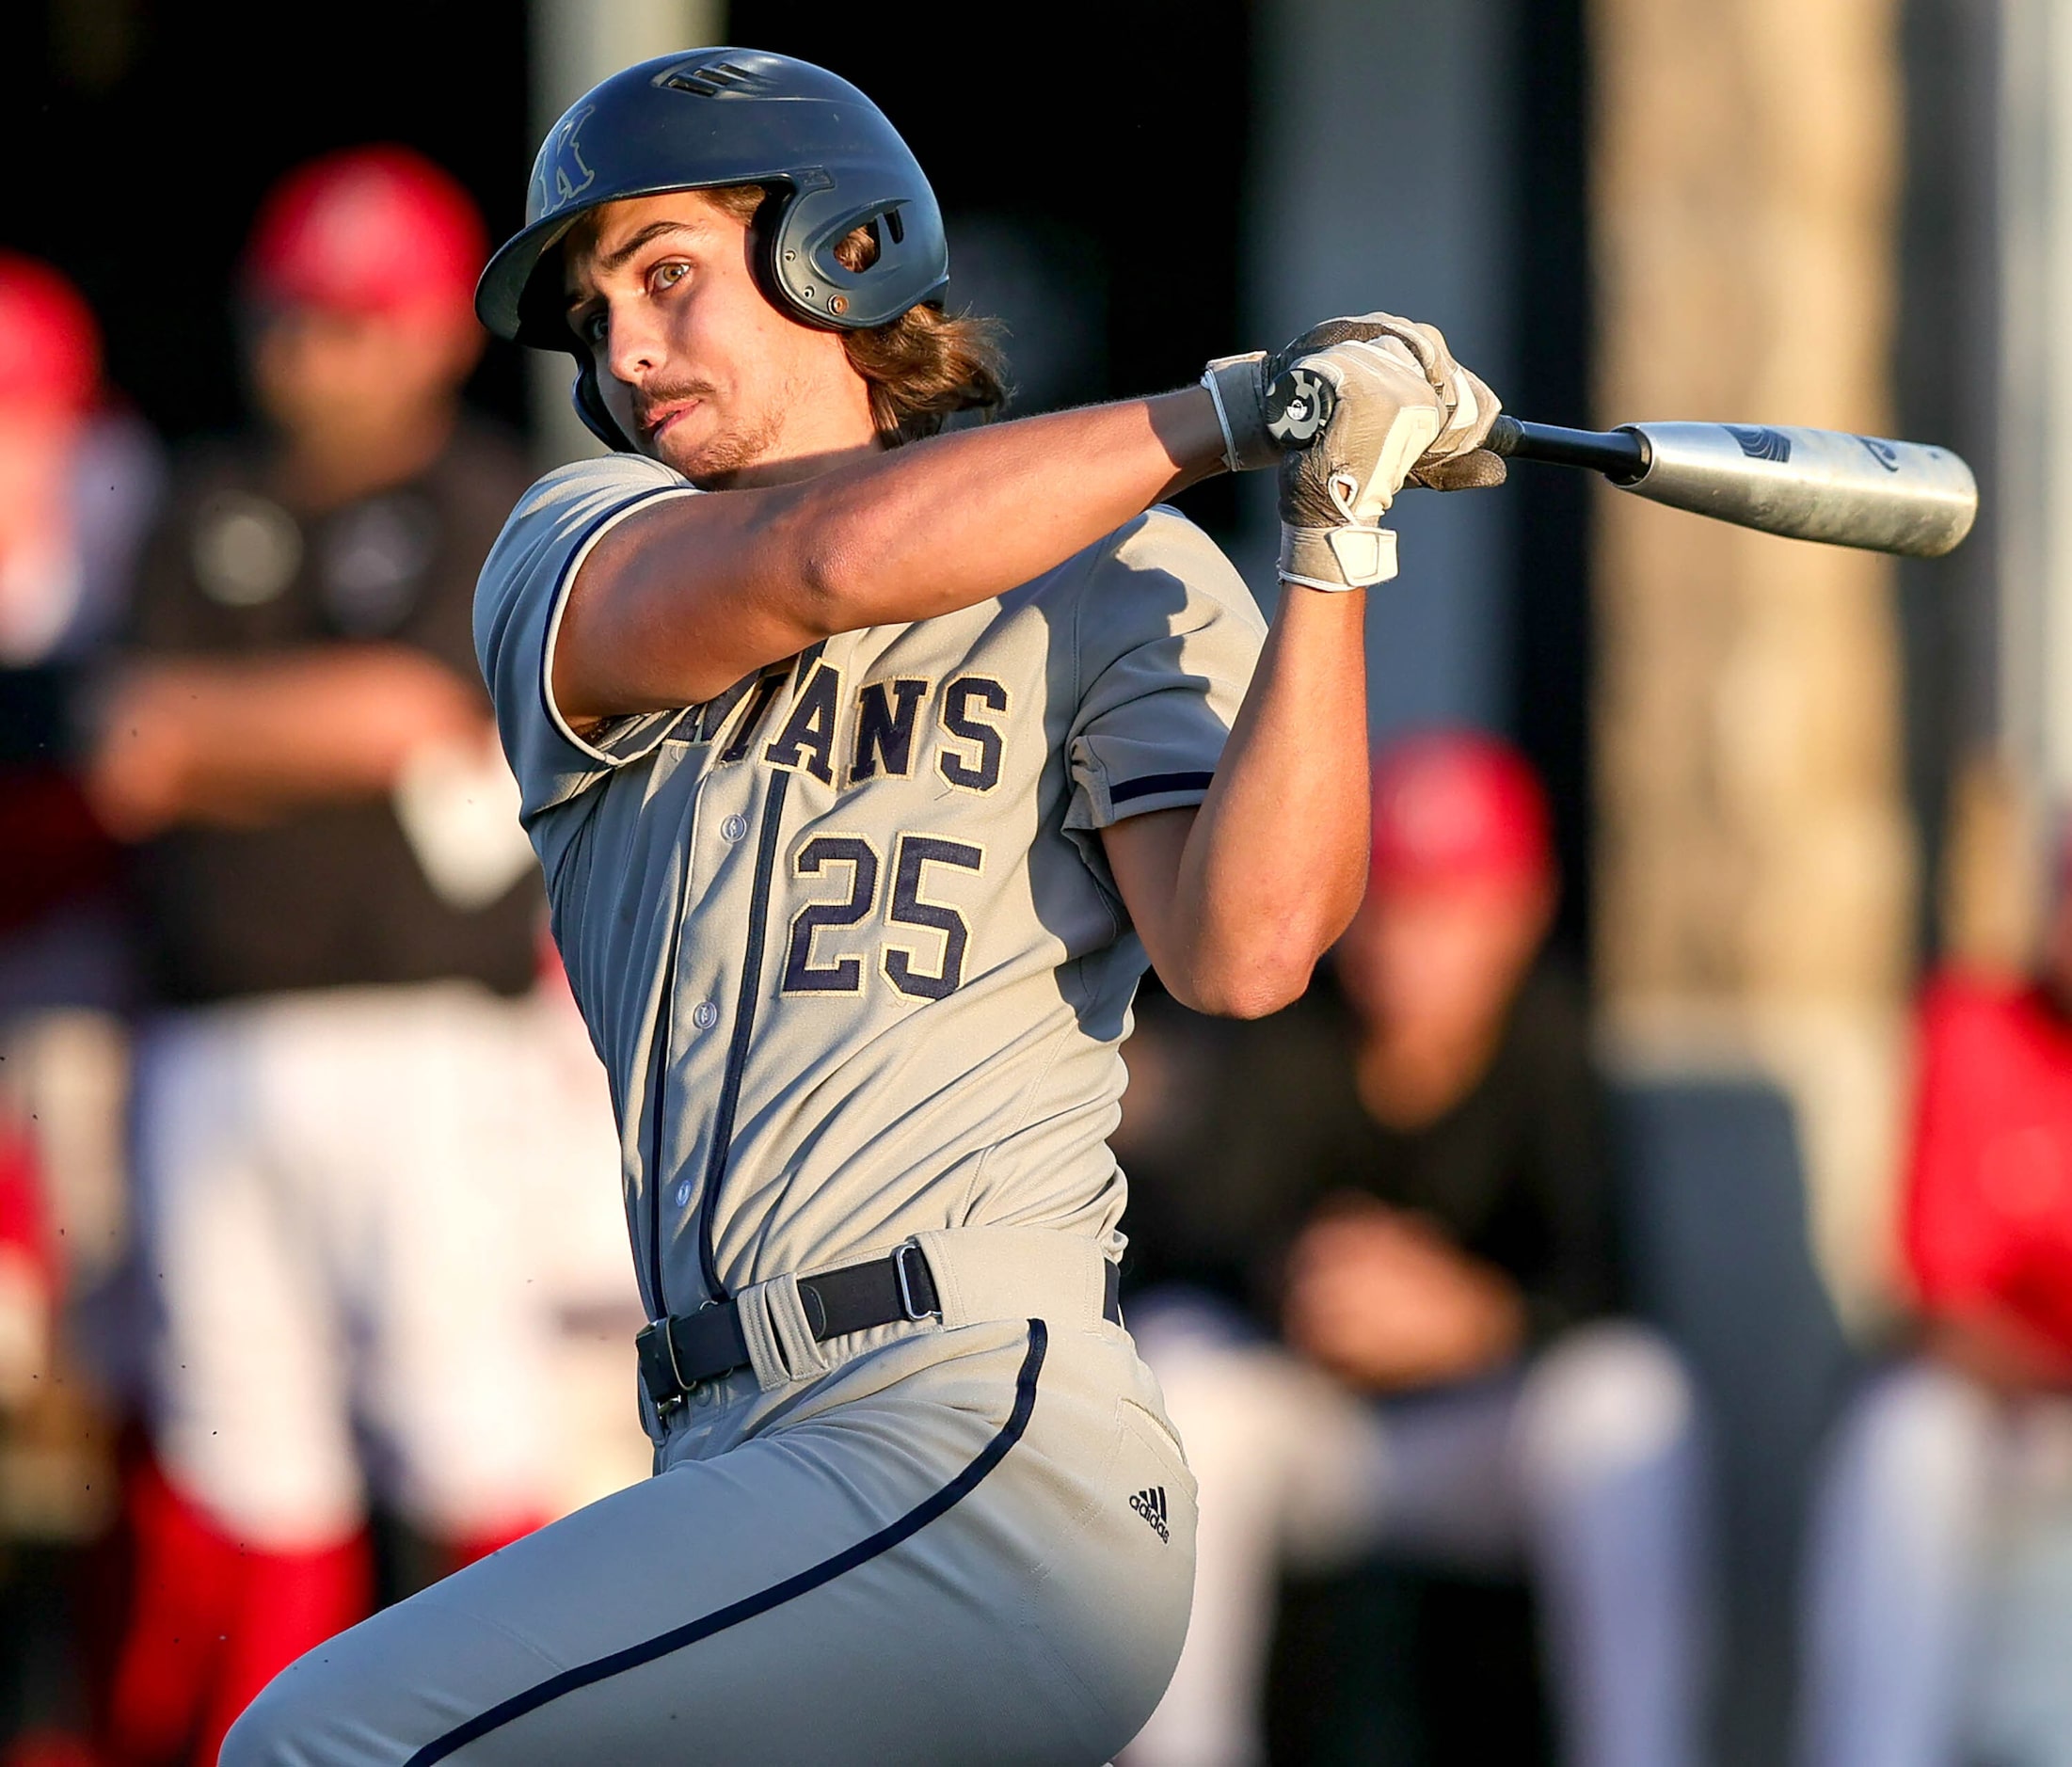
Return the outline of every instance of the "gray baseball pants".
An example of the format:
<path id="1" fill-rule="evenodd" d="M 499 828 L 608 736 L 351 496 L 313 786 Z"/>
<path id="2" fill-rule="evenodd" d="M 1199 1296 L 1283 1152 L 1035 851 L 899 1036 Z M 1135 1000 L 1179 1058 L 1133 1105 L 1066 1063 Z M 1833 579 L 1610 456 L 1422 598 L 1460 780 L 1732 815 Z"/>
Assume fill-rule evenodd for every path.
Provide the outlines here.
<path id="1" fill-rule="evenodd" d="M 594 1504 L 341 1635 L 282 1672 L 231 1731 L 223 1767 L 402 1767 L 693 1762 L 1036 1763 L 1103 1763 L 1130 1738 L 1155 1707 L 1181 1650 L 1193 1582 L 1194 1486 L 1151 1377 L 1124 1331 L 1100 1318 L 1100 1256 L 1092 1245 L 1022 1229 L 923 1236 L 945 1299 L 943 1321 L 855 1334 L 848 1359 L 816 1380 L 783 1382 L 769 1366 L 712 1384 L 671 1420 L 652 1479 Z"/>

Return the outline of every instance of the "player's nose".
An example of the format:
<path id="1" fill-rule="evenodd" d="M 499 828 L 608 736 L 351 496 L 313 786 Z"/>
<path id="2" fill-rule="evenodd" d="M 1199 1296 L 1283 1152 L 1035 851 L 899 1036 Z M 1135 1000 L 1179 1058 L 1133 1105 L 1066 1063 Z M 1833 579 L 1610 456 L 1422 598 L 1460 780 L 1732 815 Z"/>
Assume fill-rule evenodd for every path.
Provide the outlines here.
<path id="1" fill-rule="evenodd" d="M 660 368 L 667 356 L 660 327 L 645 302 L 613 302 L 607 316 L 605 368 L 614 378 L 634 386 Z"/>

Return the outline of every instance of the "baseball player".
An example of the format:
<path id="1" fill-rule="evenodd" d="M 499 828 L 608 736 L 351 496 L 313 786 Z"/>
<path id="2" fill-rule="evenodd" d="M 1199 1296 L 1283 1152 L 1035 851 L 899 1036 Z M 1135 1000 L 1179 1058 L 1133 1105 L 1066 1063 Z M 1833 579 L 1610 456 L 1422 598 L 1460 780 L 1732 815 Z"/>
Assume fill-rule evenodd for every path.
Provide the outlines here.
<path id="1" fill-rule="evenodd" d="M 476 302 L 491 331 L 576 357 L 578 407 L 615 454 L 551 471 L 519 501 L 482 573 L 475 634 L 574 992 L 615 1090 L 633 1250 L 648 1314 L 638 1361 L 658 1472 L 353 1630 L 283 1672 L 230 1735 L 226 1763 L 641 1761 L 1103 1762 L 1141 1725 L 1171 1672 L 1187 1621 L 1194 1481 L 1113 1300 L 1124 1186 L 1106 1145 L 1124 1075 L 1116 1051 L 1146 956 L 1184 1001 L 1254 1015 L 1292 999 L 1361 897 L 1365 834 L 1362 591 L 1395 569 L 1382 515 L 1404 482 L 1490 483 L 1492 398 L 1429 330 L 1379 315 L 1331 323 L 1280 353 L 1220 359 L 1189 390 L 926 438 L 950 411 L 996 405 L 1000 381 L 982 330 L 940 310 L 948 260 L 936 202 L 908 149 L 860 91 L 811 65 L 741 49 L 707 49 L 630 67 L 579 100 L 541 147 L 525 227 L 490 260 Z M 1157 500 L 1216 470 L 1279 464 L 1267 409 L 1273 374 L 1299 360 L 1338 392 L 1321 435 L 1283 474 L 1284 593 L 1271 630 L 1218 549 Z"/>

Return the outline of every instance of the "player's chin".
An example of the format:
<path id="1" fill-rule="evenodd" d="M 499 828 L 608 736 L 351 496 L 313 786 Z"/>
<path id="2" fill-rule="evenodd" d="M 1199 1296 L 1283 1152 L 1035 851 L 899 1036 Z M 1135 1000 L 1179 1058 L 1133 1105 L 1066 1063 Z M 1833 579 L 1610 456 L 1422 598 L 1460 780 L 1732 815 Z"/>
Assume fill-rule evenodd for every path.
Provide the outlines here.
<path id="1" fill-rule="evenodd" d="M 701 487 L 720 487 L 759 454 L 754 439 L 700 421 L 704 413 L 694 413 L 666 425 L 649 445 L 661 460 Z"/>

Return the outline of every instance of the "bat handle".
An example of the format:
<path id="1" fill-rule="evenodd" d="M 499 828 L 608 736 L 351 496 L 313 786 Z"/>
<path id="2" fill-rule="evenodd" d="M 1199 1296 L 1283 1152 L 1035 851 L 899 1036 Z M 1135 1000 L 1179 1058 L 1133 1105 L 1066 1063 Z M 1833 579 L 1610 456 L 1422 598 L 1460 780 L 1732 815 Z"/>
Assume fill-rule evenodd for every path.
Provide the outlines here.
<path id="1" fill-rule="evenodd" d="M 1503 413 L 1492 423 L 1484 446 L 1502 456 L 1586 469 L 1602 473 L 1616 484 L 1630 485 L 1645 476 L 1652 461 L 1646 437 L 1630 427 L 1607 432 L 1578 430 L 1523 421 Z"/>

